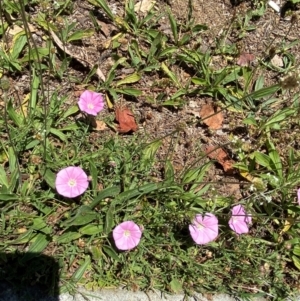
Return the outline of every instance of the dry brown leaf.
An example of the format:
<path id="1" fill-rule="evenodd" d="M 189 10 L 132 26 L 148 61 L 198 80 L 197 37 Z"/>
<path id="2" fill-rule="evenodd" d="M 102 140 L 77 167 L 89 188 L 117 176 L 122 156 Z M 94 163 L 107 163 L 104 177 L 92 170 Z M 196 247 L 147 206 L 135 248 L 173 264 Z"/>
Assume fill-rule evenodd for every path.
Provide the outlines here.
<path id="1" fill-rule="evenodd" d="M 208 157 L 217 161 L 223 168 L 225 172 L 229 173 L 233 173 L 234 169 L 233 165 L 234 163 L 234 161 L 230 159 L 226 152 L 221 148 L 217 148 L 214 146 L 208 146 L 206 149 L 206 153 Z"/>
<path id="2" fill-rule="evenodd" d="M 247 53 L 241 53 L 237 60 L 237 65 L 242 66 L 248 66 L 251 62 L 255 60 L 255 56 L 253 54 Z"/>
<path id="3" fill-rule="evenodd" d="M 96 120 L 95 123 L 96 126 L 93 128 L 97 131 L 103 131 L 107 129 L 106 123 L 102 121 L 98 120 Z"/>
<path id="4" fill-rule="evenodd" d="M 223 119 L 224 119 L 223 116 L 222 112 L 217 108 L 217 114 L 215 111 L 212 105 L 210 104 L 206 104 L 204 105 L 203 105 L 200 111 L 200 115 L 203 120 L 204 118 L 203 122 L 211 129 L 219 129 L 222 127 Z M 210 116 L 212 117 L 207 117 Z"/>
<path id="5" fill-rule="evenodd" d="M 132 111 L 125 107 L 118 107 L 115 109 L 116 119 L 119 124 L 118 128 L 117 128 L 119 133 L 127 133 L 131 131 L 135 132 L 138 128 L 138 127 L 135 121 Z"/>

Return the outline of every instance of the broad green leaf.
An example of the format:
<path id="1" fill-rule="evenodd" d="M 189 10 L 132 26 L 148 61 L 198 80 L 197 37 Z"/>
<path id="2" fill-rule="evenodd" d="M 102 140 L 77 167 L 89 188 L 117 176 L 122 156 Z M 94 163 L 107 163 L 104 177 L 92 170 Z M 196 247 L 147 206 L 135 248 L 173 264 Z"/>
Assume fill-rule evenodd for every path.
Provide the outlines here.
<path id="1" fill-rule="evenodd" d="M 19 33 L 13 38 L 13 44 L 11 52 L 11 59 L 14 60 L 18 58 L 25 45 L 27 42 L 27 38 L 24 31 L 23 31 Z"/>
<path id="2" fill-rule="evenodd" d="M 192 83 L 193 83 L 197 85 L 206 85 L 207 83 L 206 79 L 197 78 L 193 78 L 191 79 Z"/>
<path id="3" fill-rule="evenodd" d="M 67 136 L 61 131 L 54 128 L 51 128 L 50 130 L 50 134 L 51 133 L 56 136 L 61 140 L 65 142 L 66 140 L 67 142 Z"/>
<path id="4" fill-rule="evenodd" d="M 262 88 L 254 92 L 247 95 L 246 97 L 250 97 L 256 100 L 260 100 L 265 97 L 270 96 L 277 92 L 280 88 L 280 85 L 272 85 L 274 86 L 265 87 L 267 88 Z"/>
<path id="5" fill-rule="evenodd" d="M 27 251 L 27 252 L 22 260 L 24 262 L 38 255 L 39 254 L 46 248 L 50 241 L 46 234 L 42 234 L 44 233 L 39 233 L 38 235 L 34 237 L 34 241 L 29 247 Z M 29 253 L 33 253 L 33 255 L 31 254 Z M 28 257 L 27 255 L 28 254 Z"/>
<path id="6" fill-rule="evenodd" d="M 116 87 L 121 85 L 134 83 L 138 82 L 141 78 L 140 74 L 134 73 L 130 75 L 121 80 L 116 83 Z"/>
<path id="7" fill-rule="evenodd" d="M 84 235 L 95 235 L 103 232 L 103 226 L 101 225 L 94 225 L 91 224 L 87 225 L 79 229 L 79 232 Z"/>
<path id="8" fill-rule="evenodd" d="M 12 102 L 10 99 L 7 104 L 7 112 L 9 116 L 15 124 L 19 127 L 23 125 L 24 119 L 22 114 L 17 113 L 13 107 Z"/>
<path id="9" fill-rule="evenodd" d="M 293 254 L 299 256 L 300 256 L 300 246 L 298 245 L 296 245 L 293 249 Z"/>
<path id="10" fill-rule="evenodd" d="M 160 58 L 161 58 L 169 54 L 173 54 L 174 52 L 178 51 L 178 47 L 169 47 L 165 49 L 160 52 L 159 57 Z"/>
<path id="11" fill-rule="evenodd" d="M 81 237 L 81 233 L 75 232 L 66 232 L 59 236 L 54 236 L 52 240 L 58 244 L 66 244 Z"/>
<path id="12" fill-rule="evenodd" d="M 261 153 L 262 152 L 255 151 L 253 155 L 254 155 L 255 159 L 256 162 L 261 165 L 265 167 L 270 168 L 271 161 L 270 157 L 265 154 Z"/>
<path id="13" fill-rule="evenodd" d="M 76 226 L 82 226 L 90 223 L 96 219 L 98 215 L 95 211 L 93 211 L 90 207 L 86 205 L 82 205 L 77 211 L 75 216 L 68 219 L 67 221 L 63 222 L 63 225 L 67 227 Z"/>
<path id="14" fill-rule="evenodd" d="M 0 200 L 3 201 L 7 201 L 18 200 L 21 198 L 18 195 L 14 194 L 6 194 L 0 193 Z"/>
<path id="15" fill-rule="evenodd" d="M 11 242 L 11 244 L 26 244 L 30 242 L 33 238 L 34 237 L 38 234 L 32 232 L 34 231 L 30 229 L 31 230 L 26 231 L 26 232 L 21 234 L 17 239 Z"/>
<path id="16" fill-rule="evenodd" d="M 80 281 L 91 262 L 90 260 L 90 256 L 85 256 L 85 260 L 83 264 L 78 268 L 72 276 L 71 278 L 74 283 L 78 283 Z"/>
<path id="17" fill-rule="evenodd" d="M 123 94 L 132 96 L 137 97 L 141 95 L 142 95 L 142 91 L 132 88 L 124 88 L 120 89 L 115 89 L 115 92 Z"/>
<path id="18" fill-rule="evenodd" d="M 164 176 L 165 180 L 173 182 L 174 180 L 174 169 L 172 163 L 171 164 L 170 160 L 167 160 L 164 167 Z"/>
<path id="19" fill-rule="evenodd" d="M 45 222 L 43 218 L 35 218 L 33 221 L 33 225 L 30 227 L 34 230 L 35 230 L 45 233 L 43 234 L 48 234 L 52 233 L 52 227 L 49 227 L 46 222 Z"/>
<path id="20" fill-rule="evenodd" d="M 182 283 L 177 279 L 175 278 L 174 277 L 170 283 L 170 287 L 173 292 L 178 293 L 182 292 Z"/>
<path id="21" fill-rule="evenodd" d="M 54 189 L 55 187 L 55 180 L 56 176 L 51 170 L 47 168 L 46 170 L 41 172 L 42 175 L 44 179 L 49 186 Z"/>
<path id="22" fill-rule="evenodd" d="M 69 108 L 68 109 L 63 115 L 64 116 L 60 119 L 63 120 L 72 115 L 78 112 L 79 111 L 79 107 L 76 105 L 77 106 L 73 106 Z"/>
<path id="23" fill-rule="evenodd" d="M 298 257 L 296 256 L 292 256 L 292 259 L 294 264 L 299 271 L 300 269 L 300 261 Z"/>
<path id="24" fill-rule="evenodd" d="M 154 164 L 154 160 L 153 160 L 156 153 L 162 144 L 162 142 L 161 140 L 157 140 L 149 144 L 143 149 L 142 154 L 141 161 L 143 165 L 149 165 L 150 161 L 153 165 Z"/>
<path id="25" fill-rule="evenodd" d="M 67 42 L 69 42 L 77 40 L 82 40 L 83 38 L 87 38 L 91 37 L 94 33 L 94 30 L 92 29 L 88 29 L 86 30 L 79 30 L 72 34 L 72 35 L 68 37 Z"/>
<path id="26" fill-rule="evenodd" d="M 103 251 L 113 259 L 118 262 L 120 262 L 120 258 L 119 258 L 117 253 L 116 253 L 114 249 L 113 249 L 109 246 L 103 245 L 102 247 Z"/>
<path id="27" fill-rule="evenodd" d="M 259 129 L 262 130 L 275 124 L 277 125 L 278 124 L 282 121 L 285 120 L 291 115 L 295 113 L 295 109 L 293 108 L 285 108 L 285 109 L 278 111 L 273 115 L 269 118 L 268 119 L 266 123 L 262 125 L 263 126 Z"/>
<path id="28" fill-rule="evenodd" d="M 104 232 L 108 235 L 111 231 L 114 225 L 114 216 L 115 206 L 111 203 L 109 208 L 106 213 L 105 223 L 105 227 Z"/>
<path id="29" fill-rule="evenodd" d="M 8 179 L 5 171 L 2 165 L 0 165 L 0 184 L 6 186 L 7 189 L 9 186 Z M 1 200 L 1 196 L 0 198 Z"/>
<path id="30" fill-rule="evenodd" d="M 118 186 L 112 186 L 114 187 L 110 187 L 106 188 L 100 192 L 98 194 L 94 199 L 94 201 L 90 204 L 90 208 L 92 209 L 96 207 L 100 202 L 106 198 L 113 197 L 114 197 L 120 193 L 120 187 Z"/>
<path id="31" fill-rule="evenodd" d="M 274 172 L 275 170 L 277 174 L 281 179 L 283 176 L 283 170 L 281 160 L 279 155 L 277 151 L 275 150 L 274 150 L 269 153 L 270 160 L 271 159 L 273 164 L 274 164 L 275 169 Z"/>

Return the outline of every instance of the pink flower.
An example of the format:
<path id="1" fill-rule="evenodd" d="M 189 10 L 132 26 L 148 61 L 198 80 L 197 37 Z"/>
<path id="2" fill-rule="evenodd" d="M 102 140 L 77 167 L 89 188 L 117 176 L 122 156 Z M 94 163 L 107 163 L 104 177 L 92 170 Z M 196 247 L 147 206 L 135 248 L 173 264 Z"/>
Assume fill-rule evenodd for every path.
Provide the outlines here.
<path id="1" fill-rule="evenodd" d="M 232 208 L 232 216 L 229 221 L 229 225 L 232 230 L 238 234 L 248 233 L 249 231 L 248 223 L 249 225 L 252 221 L 252 219 L 251 215 L 247 215 L 247 214 L 243 206 L 241 205 L 237 205 Z"/>
<path id="2" fill-rule="evenodd" d="M 214 214 L 210 213 L 206 213 L 203 218 L 201 214 L 197 214 L 189 227 L 190 234 L 192 238 L 195 242 L 197 244 L 206 244 L 214 240 L 218 235 L 218 220 Z"/>
<path id="3" fill-rule="evenodd" d="M 297 192 L 297 200 L 299 206 L 300 204 L 300 189 L 298 189 Z"/>
<path id="4" fill-rule="evenodd" d="M 132 221 L 125 221 L 115 227 L 113 231 L 113 236 L 116 247 L 120 250 L 130 250 L 134 248 L 139 244 L 142 234 L 142 232 L 138 225 L 136 224 Z"/>
<path id="5" fill-rule="evenodd" d="M 89 185 L 88 178 L 86 174 L 80 167 L 75 167 L 71 166 L 60 170 L 57 174 L 55 184 L 57 192 L 61 195 L 69 198 L 73 198 L 78 196 L 85 192 Z"/>
<path id="6" fill-rule="evenodd" d="M 104 101 L 102 95 L 93 91 L 85 90 L 81 95 L 79 100 L 78 103 L 80 110 L 89 114 L 95 116 L 104 108 Z"/>

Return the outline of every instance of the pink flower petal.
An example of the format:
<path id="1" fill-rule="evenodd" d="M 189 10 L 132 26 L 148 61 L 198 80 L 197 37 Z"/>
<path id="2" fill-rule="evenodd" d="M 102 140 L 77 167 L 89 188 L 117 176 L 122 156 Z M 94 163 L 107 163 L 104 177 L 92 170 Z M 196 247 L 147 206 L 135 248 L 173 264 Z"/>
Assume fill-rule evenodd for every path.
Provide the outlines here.
<path id="1" fill-rule="evenodd" d="M 237 205 L 232 208 L 232 216 L 229 221 L 229 225 L 232 230 L 238 234 L 242 234 L 247 233 L 249 232 L 249 228 L 248 223 L 249 225 L 252 221 L 252 219 L 251 215 L 247 214 L 244 207 L 241 205 Z"/>
<path id="2" fill-rule="evenodd" d="M 116 226 L 113 231 L 113 236 L 116 247 L 120 250 L 130 250 L 134 248 L 139 244 L 142 234 L 142 232 L 138 226 L 132 221 L 126 221 Z"/>
<path id="3" fill-rule="evenodd" d="M 234 220 L 234 217 L 232 217 L 229 221 L 229 225 L 232 230 L 238 234 L 242 234 L 247 233 L 249 232 L 249 228 L 247 223 L 242 220 Z"/>
<path id="4" fill-rule="evenodd" d="M 297 200 L 299 206 L 300 204 L 300 189 L 298 189 L 297 192 Z"/>
<path id="5" fill-rule="evenodd" d="M 71 166 L 60 170 L 57 174 L 55 184 L 57 192 L 61 195 L 69 198 L 73 198 L 78 196 L 85 192 L 88 187 L 89 184 L 87 175 L 85 173 L 80 167 L 75 167 Z"/>
<path id="6" fill-rule="evenodd" d="M 85 112 L 88 114 L 95 116 L 104 108 L 104 103 L 103 96 L 99 93 L 87 90 L 82 93 L 78 102 L 78 105 L 81 111 Z"/>
<path id="7" fill-rule="evenodd" d="M 210 242 L 214 240 L 218 235 L 218 220 L 214 214 L 210 213 L 206 213 L 204 217 L 201 216 L 203 215 L 197 214 L 195 218 L 192 223 L 189 227 L 190 234 L 195 243 L 200 244 L 205 244 Z"/>

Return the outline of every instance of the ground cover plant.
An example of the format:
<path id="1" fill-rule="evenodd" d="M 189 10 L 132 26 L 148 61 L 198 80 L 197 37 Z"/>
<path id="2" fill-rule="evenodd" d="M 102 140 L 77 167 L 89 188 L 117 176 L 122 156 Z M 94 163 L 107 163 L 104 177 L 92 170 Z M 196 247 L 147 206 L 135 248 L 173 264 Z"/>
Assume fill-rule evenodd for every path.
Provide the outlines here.
<path id="1" fill-rule="evenodd" d="M 260 296 L 275 300 L 291 297 L 299 291 L 300 250 L 299 229 L 300 225 L 299 106 L 299 66 L 298 1 L 286 1 L 279 15 L 263 1 L 234 2 L 215 0 L 214 5 L 198 1 L 150 2 L 89 0 L 50 1 L 2 0 L 0 4 L 0 61 L 1 113 L 0 186 L 0 254 L 21 252 L 40 253 L 56 258 L 60 269 L 60 292 L 76 293 L 78 285 L 90 289 L 119 286 L 132 290 L 158 290 L 174 293 L 183 291 L 187 294 L 225 292 L 244 298 Z M 19 276 L 12 271 L 3 275 L 8 263 L 2 255 L 0 267 L 1 277 L 12 280 Z M 39 270 L 38 282 L 49 281 Z"/>

